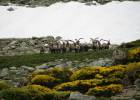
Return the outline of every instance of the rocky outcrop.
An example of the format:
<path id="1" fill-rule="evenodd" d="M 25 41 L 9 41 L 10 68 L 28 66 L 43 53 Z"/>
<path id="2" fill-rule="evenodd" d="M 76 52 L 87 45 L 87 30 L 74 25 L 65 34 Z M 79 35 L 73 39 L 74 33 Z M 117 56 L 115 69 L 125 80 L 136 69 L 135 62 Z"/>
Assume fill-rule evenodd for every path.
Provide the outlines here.
<path id="1" fill-rule="evenodd" d="M 44 46 L 46 42 L 44 41 L 45 39 L 45 37 L 39 38 L 37 38 L 33 37 L 35 38 L 30 38 L 16 39 L 17 38 L 11 39 L 13 38 L 7 39 L 0 39 L 0 56 L 7 55 L 11 55 L 9 56 L 16 55 L 29 54 L 36 53 L 40 53 L 42 46 Z M 45 50 L 46 52 L 48 51 L 46 50 Z"/>
<path id="2" fill-rule="evenodd" d="M 17 86 L 17 84 L 21 82 L 21 80 L 23 84 L 25 81 L 25 80 L 28 81 L 28 78 L 31 73 L 36 69 L 32 67 L 24 66 L 18 67 L 18 68 L 13 66 L 13 67 L 8 68 L 4 68 L 1 70 L 0 71 L 0 80 L 4 80 L 8 81 L 14 85 Z"/>
<path id="3" fill-rule="evenodd" d="M 69 100 L 96 100 L 96 98 L 97 97 L 93 96 L 84 95 L 78 92 L 72 92 L 70 95 Z"/>

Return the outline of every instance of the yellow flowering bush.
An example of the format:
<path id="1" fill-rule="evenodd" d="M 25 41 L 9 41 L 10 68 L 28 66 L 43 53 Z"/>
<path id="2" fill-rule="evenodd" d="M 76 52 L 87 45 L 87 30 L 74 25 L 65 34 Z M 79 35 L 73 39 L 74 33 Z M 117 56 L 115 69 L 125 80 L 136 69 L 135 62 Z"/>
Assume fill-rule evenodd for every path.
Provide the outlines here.
<path id="1" fill-rule="evenodd" d="M 123 88 L 124 87 L 120 84 L 111 84 L 107 86 L 97 86 L 93 88 L 89 89 L 89 90 L 86 94 L 90 95 L 101 96 L 111 96 L 117 94 L 115 93 L 119 93 L 122 92 Z"/>
<path id="2" fill-rule="evenodd" d="M 96 86 L 97 85 L 102 83 L 102 80 L 98 79 L 93 79 L 89 80 L 79 80 L 71 82 L 63 83 L 59 85 L 57 85 L 54 89 L 61 91 L 78 91 L 84 93 L 87 91 L 88 91 L 88 89 Z"/>
<path id="3" fill-rule="evenodd" d="M 95 68 L 93 67 L 85 67 L 87 68 L 83 68 L 77 71 L 76 71 L 72 74 L 70 79 L 73 80 L 80 80 L 91 79 L 95 78 L 96 72 Z"/>
<path id="4" fill-rule="evenodd" d="M 50 70 L 46 70 L 36 71 L 32 73 L 32 77 L 35 77 L 37 75 L 47 75 L 57 78 L 61 80 L 61 82 L 66 82 L 70 80 L 70 76 L 72 75 L 72 71 L 67 68 L 53 68 Z"/>
<path id="5" fill-rule="evenodd" d="M 37 75 L 31 79 L 31 83 L 34 84 L 45 86 L 46 86 L 50 88 L 51 88 L 60 82 L 60 80 L 51 76 L 47 75 Z"/>
<path id="6" fill-rule="evenodd" d="M 104 78 L 103 77 L 101 74 L 97 74 L 96 73 L 95 78 L 100 79 Z"/>

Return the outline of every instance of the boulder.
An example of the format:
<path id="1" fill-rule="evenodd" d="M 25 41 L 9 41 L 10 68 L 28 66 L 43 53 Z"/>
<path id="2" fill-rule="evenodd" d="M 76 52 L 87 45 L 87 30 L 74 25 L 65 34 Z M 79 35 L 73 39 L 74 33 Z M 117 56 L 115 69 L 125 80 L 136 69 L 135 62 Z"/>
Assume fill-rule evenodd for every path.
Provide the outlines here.
<path id="1" fill-rule="evenodd" d="M 108 58 L 100 58 L 97 60 L 95 60 L 90 63 L 89 66 L 111 66 L 113 64 L 113 60 Z"/>
<path id="2" fill-rule="evenodd" d="M 136 89 L 139 90 L 140 90 L 140 79 L 136 79 L 134 83 L 136 85 Z"/>
<path id="3" fill-rule="evenodd" d="M 72 92 L 70 95 L 69 100 L 96 100 L 96 98 L 97 97 L 93 96 L 84 95 L 78 92 Z"/>
<path id="4" fill-rule="evenodd" d="M 45 62 L 44 64 L 34 67 L 38 70 L 39 69 L 48 69 L 49 68 Z"/>
<path id="5" fill-rule="evenodd" d="M 124 51 L 116 49 L 117 50 L 114 50 L 113 54 L 113 58 L 118 60 L 122 60 L 126 58 L 126 53 Z"/>
<path id="6" fill-rule="evenodd" d="M 0 77 L 6 77 L 9 73 L 9 69 L 7 68 L 3 68 L 0 73 Z"/>
<path id="7" fill-rule="evenodd" d="M 113 51 L 113 56 L 112 56 L 114 63 L 114 64 L 118 64 L 123 63 L 121 64 L 125 63 L 125 62 L 127 58 L 126 52 L 125 52 L 121 50 L 116 49 L 116 50 Z"/>
<path id="8" fill-rule="evenodd" d="M 14 11 L 16 10 L 12 7 L 11 7 L 6 10 L 8 11 Z"/>
<path id="9" fill-rule="evenodd" d="M 21 66 L 21 68 L 23 68 L 25 70 L 31 71 L 31 72 L 35 70 L 35 68 L 27 66 Z"/>
<path id="10" fill-rule="evenodd" d="M 132 98 L 134 97 L 122 96 L 115 96 L 111 97 L 111 100 L 136 100 Z"/>
<path id="11" fill-rule="evenodd" d="M 8 68 L 11 70 L 16 70 L 17 69 L 14 65 L 13 67 Z"/>

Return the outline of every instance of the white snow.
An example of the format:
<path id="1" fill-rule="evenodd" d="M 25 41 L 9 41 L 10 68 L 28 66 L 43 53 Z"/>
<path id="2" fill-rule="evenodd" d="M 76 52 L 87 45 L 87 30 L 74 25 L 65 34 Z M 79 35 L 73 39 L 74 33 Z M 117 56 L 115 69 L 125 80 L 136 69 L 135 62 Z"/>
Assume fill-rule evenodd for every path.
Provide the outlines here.
<path id="1" fill-rule="evenodd" d="M 98 37 L 106 39 L 110 39 L 113 43 L 118 43 L 130 41 L 138 39 L 140 39 L 140 2 L 124 1 L 126 2 L 115 2 L 115 1 L 109 3 L 105 5 L 96 5 L 88 6 L 82 3 L 75 2 L 63 3 L 62 2 L 51 5 L 53 6 L 45 7 L 41 7 L 31 8 L 16 6 L 0 6 L 0 38 L 13 38 L 17 37 L 19 38 L 26 37 L 39 36 L 37 37 L 44 36 L 52 35 L 55 36 L 61 36 L 65 39 L 73 39 L 82 37 L 86 39 L 83 40 L 88 42 L 90 37 L 94 38 Z M 6 10 L 10 7 L 16 8 L 14 9 L 16 10 L 10 12 Z"/>

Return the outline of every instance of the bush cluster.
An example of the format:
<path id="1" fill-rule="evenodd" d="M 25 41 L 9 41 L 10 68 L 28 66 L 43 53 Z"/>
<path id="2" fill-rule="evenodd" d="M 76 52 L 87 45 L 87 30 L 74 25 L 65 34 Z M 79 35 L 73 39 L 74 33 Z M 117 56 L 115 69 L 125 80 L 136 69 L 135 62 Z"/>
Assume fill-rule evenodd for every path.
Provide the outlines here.
<path id="1" fill-rule="evenodd" d="M 93 88 L 89 89 L 89 90 L 86 94 L 90 95 L 101 96 L 106 96 L 104 97 L 115 95 L 117 93 L 118 93 L 122 92 L 123 88 L 124 87 L 120 84 L 111 84 L 107 86 L 97 86 Z"/>
<path id="2" fill-rule="evenodd" d="M 9 85 L 11 84 L 5 81 L 0 81 L 0 91 L 4 89 L 8 89 L 9 88 L 13 86 Z"/>
<path id="3" fill-rule="evenodd" d="M 78 80 L 71 82 L 62 83 L 62 84 L 56 86 L 54 89 L 60 91 L 78 91 L 82 93 L 83 93 L 87 92 L 89 88 L 95 87 L 96 85 L 101 84 L 102 81 L 97 79 L 93 79 L 89 80 Z"/>
<path id="4" fill-rule="evenodd" d="M 32 72 L 32 77 L 33 77 L 37 75 L 48 75 L 54 77 L 58 79 L 60 79 L 61 82 L 65 82 L 70 81 L 70 76 L 72 75 L 72 71 L 67 68 L 54 68 L 50 70 L 37 71 L 33 73 Z"/>
<path id="5" fill-rule="evenodd" d="M 47 75 L 36 75 L 36 76 L 32 78 L 31 83 L 34 84 L 45 86 L 52 88 L 54 86 L 59 83 L 60 80 L 51 76 Z"/>
<path id="6" fill-rule="evenodd" d="M 140 47 L 138 47 L 133 49 L 132 49 L 128 51 L 128 59 L 132 61 L 140 61 Z"/>
<path id="7" fill-rule="evenodd" d="M 0 95 L 1 99 L 8 100 L 12 100 L 10 99 L 15 100 L 62 100 L 67 99 L 70 93 L 69 92 L 65 92 L 59 91 L 51 90 L 45 87 L 37 85 L 30 85 L 30 86 L 19 88 L 13 88 L 7 89 L 0 91 Z"/>

